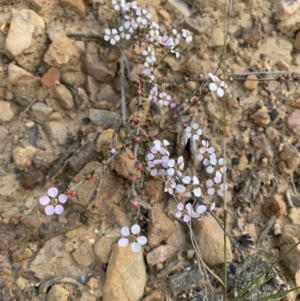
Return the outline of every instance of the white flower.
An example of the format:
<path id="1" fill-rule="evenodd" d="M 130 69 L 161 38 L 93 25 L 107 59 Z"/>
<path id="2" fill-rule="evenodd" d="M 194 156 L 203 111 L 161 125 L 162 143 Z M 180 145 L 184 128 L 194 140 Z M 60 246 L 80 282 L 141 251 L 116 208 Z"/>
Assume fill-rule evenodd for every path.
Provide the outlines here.
<path id="1" fill-rule="evenodd" d="M 168 106 L 171 99 L 171 96 L 164 92 L 163 92 L 159 93 L 159 95 L 158 104 L 161 105 Z"/>
<path id="2" fill-rule="evenodd" d="M 194 212 L 192 205 L 189 203 L 184 206 L 184 204 L 180 203 L 178 203 L 177 208 L 178 210 L 176 214 L 174 215 L 178 218 L 180 218 L 182 217 L 184 222 L 189 222 L 191 218 L 191 217 L 196 218 L 198 218 L 200 215 L 198 213 Z"/>
<path id="3" fill-rule="evenodd" d="M 182 170 L 184 167 L 184 160 L 182 156 L 180 156 L 177 160 L 177 165 L 174 159 L 169 160 L 168 163 L 168 167 L 167 173 L 169 176 L 173 176 L 175 173 L 175 172 L 181 177 L 182 177 L 182 173 L 179 171 Z"/>
<path id="4" fill-rule="evenodd" d="M 150 13 L 145 9 L 140 8 L 142 7 L 137 7 L 136 10 L 136 15 L 138 16 L 136 20 L 137 22 L 138 23 L 139 23 L 145 26 L 148 24 L 148 20 L 146 19 L 150 19 L 152 17 L 151 13 Z"/>
<path id="5" fill-rule="evenodd" d="M 221 182 L 222 179 L 218 177 L 214 177 L 214 180 L 209 179 L 209 180 L 206 181 L 206 185 L 208 189 L 207 192 L 209 195 L 213 195 L 216 191 L 218 195 L 222 197 L 223 195 L 224 197 L 224 193 L 227 189 L 227 185 L 222 183 Z"/>
<path id="6" fill-rule="evenodd" d="M 147 238 L 144 236 L 140 236 L 140 226 L 136 224 L 131 227 L 131 232 L 128 227 L 122 227 L 121 230 L 121 234 L 126 237 L 119 239 L 118 244 L 121 247 L 125 247 L 129 244 L 127 243 L 131 243 L 131 250 L 136 253 L 140 251 L 141 247 L 141 245 L 145 245 L 147 242 Z"/>
<path id="7" fill-rule="evenodd" d="M 185 29 L 182 29 L 182 37 L 183 37 L 185 38 L 187 43 L 191 42 L 192 40 L 193 39 L 191 34 L 189 30 Z"/>
<path id="8" fill-rule="evenodd" d="M 185 176 L 182 180 L 183 183 L 186 184 L 187 187 L 181 184 L 179 184 L 176 186 L 176 190 L 179 194 L 184 193 L 184 195 L 182 196 L 188 197 L 192 196 L 190 192 L 193 192 L 194 196 L 199 197 L 201 196 L 201 188 L 197 186 L 200 184 L 200 183 L 197 177 L 195 176 L 193 176 L 193 181 L 191 185 L 192 178 L 188 176 Z M 187 193 L 186 191 L 187 189 Z"/>
<path id="9" fill-rule="evenodd" d="M 121 38 L 125 39 L 130 40 L 131 36 L 134 31 L 135 30 L 131 27 L 131 23 L 128 21 L 124 23 L 124 27 L 123 25 L 119 27 L 119 30 Z"/>
<path id="10" fill-rule="evenodd" d="M 111 29 L 107 28 L 105 30 L 104 40 L 107 41 L 111 41 L 109 42 L 113 45 L 117 44 L 115 43 L 120 40 L 120 37 L 117 30 L 115 29 L 109 30 Z"/>
<path id="11" fill-rule="evenodd" d="M 138 25 L 135 19 L 135 18 L 132 17 L 128 15 L 124 15 L 124 19 L 126 20 L 124 24 L 125 26 L 125 24 L 129 24 L 131 26 L 126 25 L 128 26 L 128 28 L 130 27 L 134 30 L 136 30 L 138 27 Z"/>
<path id="12" fill-rule="evenodd" d="M 199 153 L 196 158 L 201 162 L 202 160 L 204 166 L 208 166 L 209 165 L 211 160 L 213 160 L 216 156 L 214 152 L 214 148 L 213 147 L 209 147 L 209 142 L 205 140 L 202 140 L 201 144 L 204 146 L 199 149 Z"/>
<path id="13" fill-rule="evenodd" d="M 202 135 L 202 131 L 203 130 L 199 129 L 199 125 L 195 123 L 191 125 L 193 126 L 192 127 L 188 127 L 185 129 L 186 135 L 185 133 L 186 138 L 191 138 L 192 136 L 195 140 L 199 140 L 199 136 Z"/>
<path id="14" fill-rule="evenodd" d="M 169 159 L 169 153 L 162 145 L 161 141 L 157 140 L 156 139 L 153 143 L 154 145 L 146 156 L 147 160 L 147 165 L 150 169 L 151 171 L 150 173 L 152 177 L 159 175 L 163 176 L 167 174 L 168 163 Z M 163 140 L 163 146 L 167 146 L 169 142 L 167 140 Z"/>
<path id="15" fill-rule="evenodd" d="M 221 157 L 218 161 L 216 158 L 212 158 L 211 157 L 210 162 L 211 165 L 206 168 L 206 170 L 208 173 L 212 173 L 215 172 L 217 177 L 222 178 L 222 174 L 226 171 L 226 169 L 224 165 L 224 159 L 222 158 Z"/>
<path id="16" fill-rule="evenodd" d="M 159 24 L 155 23 L 157 22 L 152 22 L 150 26 L 150 30 L 149 33 L 150 37 L 153 37 L 154 38 L 159 36 L 159 31 L 160 27 Z"/>
<path id="17" fill-rule="evenodd" d="M 174 36 L 173 41 L 174 41 L 174 45 L 178 45 L 180 43 L 181 35 L 176 29 L 172 29 L 172 32 Z"/>
<path id="18" fill-rule="evenodd" d="M 156 103 L 158 103 L 158 86 L 159 85 L 155 84 L 154 85 L 150 91 L 148 98 L 151 102 L 151 100 L 155 102 Z"/>
<path id="19" fill-rule="evenodd" d="M 216 76 L 210 73 L 208 73 L 209 76 L 213 82 L 209 84 L 209 87 L 210 91 L 214 92 L 217 91 L 217 95 L 220 97 L 223 97 L 224 93 L 224 92 L 223 88 L 227 89 L 227 84 L 223 81 L 222 81 Z"/>
<path id="20" fill-rule="evenodd" d="M 145 67 L 149 68 L 149 66 L 154 64 L 156 60 L 155 51 L 149 46 L 148 45 L 147 49 L 142 52 L 142 55 L 145 56 L 146 56 L 146 62 L 144 64 Z"/>

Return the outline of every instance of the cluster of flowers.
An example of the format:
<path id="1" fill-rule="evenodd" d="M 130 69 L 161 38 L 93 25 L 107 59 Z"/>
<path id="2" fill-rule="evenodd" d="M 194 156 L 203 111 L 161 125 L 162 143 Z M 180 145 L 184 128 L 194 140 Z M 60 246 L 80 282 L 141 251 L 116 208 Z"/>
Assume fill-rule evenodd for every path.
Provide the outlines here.
<path id="1" fill-rule="evenodd" d="M 167 149 L 169 142 L 165 140 L 161 141 L 155 140 L 147 155 L 146 154 L 147 165 L 151 176 L 161 176 L 165 183 L 164 191 L 172 195 L 183 197 L 200 197 L 202 193 L 199 179 L 195 176 L 191 177 L 182 175 L 182 171 L 184 167 L 184 160 L 182 156 L 175 160 L 170 158 L 170 155 Z M 223 158 L 217 159 L 214 148 L 210 146 L 208 140 L 202 140 L 196 156 L 197 160 L 201 162 L 205 168 L 207 173 L 213 175 L 213 179 L 208 179 L 205 184 L 206 184 L 207 194 L 211 196 L 216 193 L 223 198 L 227 185 L 222 182 L 222 175 L 225 171 L 224 162 Z M 182 216 L 184 221 L 188 222 L 190 217 L 199 218 L 206 212 L 206 207 L 202 205 L 197 207 L 195 212 L 189 203 L 185 206 L 181 203 L 179 203 L 177 209 L 179 210 L 176 215 L 178 218 Z M 203 131 L 200 129 L 198 124 L 195 123 L 185 128 L 185 132 L 186 138 L 198 141 Z"/>
<path id="2" fill-rule="evenodd" d="M 192 40 L 192 36 L 190 31 L 186 29 L 182 29 L 180 33 L 175 27 L 169 35 L 161 33 L 159 24 L 150 20 L 152 16 L 146 9 L 139 7 L 135 1 L 126 3 L 126 0 L 112 0 L 112 4 L 116 12 L 121 11 L 123 15 L 122 25 L 117 28 L 105 28 L 104 40 L 114 45 L 123 39 L 124 40 L 129 40 L 134 38 L 138 44 L 144 48 L 142 55 L 144 58 L 144 65 L 146 68 L 143 72 L 152 80 L 154 80 L 154 76 L 152 72 L 154 65 L 157 60 L 156 55 L 156 51 L 157 47 L 166 48 L 169 52 L 174 54 L 178 58 L 181 53 L 177 50 L 181 40 L 184 39 L 186 43 L 190 43 Z M 171 96 L 165 92 L 160 92 L 159 94 L 157 83 L 152 88 L 149 95 L 149 99 L 162 106 L 170 106 L 171 108 L 175 108 L 175 104 L 171 102 Z M 140 41 L 141 29 L 145 37 L 144 41 Z"/>
<path id="3" fill-rule="evenodd" d="M 149 93 L 148 98 L 151 101 L 155 102 L 157 105 L 162 106 L 171 107 L 169 108 L 174 109 L 176 107 L 176 103 L 172 102 L 171 101 L 172 97 L 168 94 L 165 92 L 159 92 L 159 88 L 157 83 L 154 83 Z M 208 73 L 208 74 L 212 81 L 209 85 L 209 87 L 210 91 L 215 92 L 216 92 L 219 97 L 223 97 L 224 95 L 224 89 L 228 88 L 227 87 L 227 84 L 223 81 L 222 81 L 216 76 L 210 73 Z M 154 77 L 150 69 L 145 69 L 142 72 L 152 80 L 154 79 Z"/>

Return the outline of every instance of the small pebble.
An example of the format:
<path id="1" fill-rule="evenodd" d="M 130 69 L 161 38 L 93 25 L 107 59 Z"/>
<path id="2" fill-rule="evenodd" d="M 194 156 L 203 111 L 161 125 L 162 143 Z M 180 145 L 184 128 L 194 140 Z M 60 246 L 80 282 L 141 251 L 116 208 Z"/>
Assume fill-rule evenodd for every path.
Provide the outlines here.
<path id="1" fill-rule="evenodd" d="M 272 110 L 269 114 L 272 121 L 274 121 L 277 117 L 279 115 L 279 111 L 278 113 L 277 109 L 273 109 L 275 110 Z"/>
<path id="2" fill-rule="evenodd" d="M 232 164 L 234 165 L 238 165 L 239 163 L 239 159 L 237 158 L 232 158 Z"/>
<path id="3" fill-rule="evenodd" d="M 85 125 L 89 123 L 91 122 L 89 121 L 91 121 L 89 117 L 85 117 L 83 118 L 82 119 L 82 124 Z"/>

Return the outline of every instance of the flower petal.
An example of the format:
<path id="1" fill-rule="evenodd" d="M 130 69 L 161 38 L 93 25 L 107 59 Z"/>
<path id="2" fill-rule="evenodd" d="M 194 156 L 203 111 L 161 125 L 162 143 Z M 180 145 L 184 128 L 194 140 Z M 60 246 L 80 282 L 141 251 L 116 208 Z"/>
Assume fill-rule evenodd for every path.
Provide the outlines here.
<path id="1" fill-rule="evenodd" d="M 199 179 L 195 176 L 193 176 L 193 185 L 199 185 L 200 184 Z"/>
<path id="2" fill-rule="evenodd" d="M 45 211 L 46 215 L 48 215 L 49 216 L 54 214 L 54 206 L 53 205 L 49 205 L 45 207 Z"/>
<path id="3" fill-rule="evenodd" d="M 209 86 L 209 90 L 214 92 L 215 91 L 218 89 L 217 85 L 214 83 L 210 83 Z"/>
<path id="4" fill-rule="evenodd" d="M 138 238 L 136 239 L 139 244 L 141 245 L 145 245 L 147 242 L 147 238 L 144 236 L 138 236 L 140 237 L 136 237 Z"/>
<path id="5" fill-rule="evenodd" d="M 50 203 L 50 198 L 47 196 L 43 196 L 39 198 L 39 203 L 42 205 L 46 205 Z"/>
<path id="6" fill-rule="evenodd" d="M 206 181 L 206 186 L 208 187 L 212 187 L 214 184 L 214 182 L 210 179 Z"/>
<path id="7" fill-rule="evenodd" d="M 200 197 L 201 195 L 201 189 L 199 188 L 195 188 L 193 191 L 193 192 L 196 197 Z"/>
<path id="8" fill-rule="evenodd" d="M 155 157 L 153 153 L 148 153 L 146 156 L 147 160 L 153 160 Z"/>
<path id="9" fill-rule="evenodd" d="M 175 170 L 173 168 L 169 168 L 167 171 L 167 173 L 169 176 L 173 176 L 175 174 Z"/>
<path id="10" fill-rule="evenodd" d="M 126 247 L 128 244 L 129 240 L 126 238 L 121 238 L 120 240 L 119 238 L 118 245 L 121 247 Z"/>
<path id="11" fill-rule="evenodd" d="M 200 214 L 204 213 L 206 210 L 206 206 L 202 205 L 201 205 L 197 207 L 196 211 Z"/>
<path id="12" fill-rule="evenodd" d="M 66 197 L 68 196 L 64 194 L 60 194 L 58 198 L 59 202 L 64 204 L 65 203 L 66 203 L 68 197 Z"/>
<path id="13" fill-rule="evenodd" d="M 214 172 L 214 168 L 212 166 L 208 166 L 206 169 L 207 172 L 209 173 L 213 173 Z"/>
<path id="14" fill-rule="evenodd" d="M 170 167 L 174 167 L 175 165 L 175 161 L 176 160 L 172 159 L 168 161 L 168 166 Z"/>
<path id="15" fill-rule="evenodd" d="M 209 188 L 207 192 L 209 195 L 213 195 L 214 193 L 214 188 Z"/>
<path id="16" fill-rule="evenodd" d="M 138 224 L 134 224 L 131 228 L 131 232 L 134 234 L 136 234 L 140 233 L 140 226 Z"/>
<path id="17" fill-rule="evenodd" d="M 183 183 L 188 184 L 191 182 L 191 177 L 187 176 L 185 176 L 182 180 Z"/>
<path id="18" fill-rule="evenodd" d="M 48 195 L 53 198 L 57 196 L 58 192 L 58 189 L 56 187 L 52 187 L 48 189 Z"/>
<path id="19" fill-rule="evenodd" d="M 128 227 L 122 227 L 121 230 L 121 234 L 124 236 L 129 236 L 130 232 Z"/>
<path id="20" fill-rule="evenodd" d="M 176 191 L 179 193 L 181 193 L 185 191 L 186 189 L 183 185 L 179 184 L 176 186 Z"/>
<path id="21" fill-rule="evenodd" d="M 183 212 L 179 211 L 174 215 L 178 218 L 180 218 L 182 215 L 182 213 Z"/>
<path id="22" fill-rule="evenodd" d="M 183 220 L 185 222 L 189 222 L 190 220 L 190 216 L 186 215 L 184 215 Z"/>
<path id="23" fill-rule="evenodd" d="M 140 244 L 139 244 L 135 242 L 134 241 L 131 245 L 131 250 L 136 253 L 140 251 L 141 247 Z"/>
<path id="24" fill-rule="evenodd" d="M 178 203 L 177 205 L 177 209 L 180 211 L 182 211 L 184 208 L 184 204 L 182 203 Z"/>
<path id="25" fill-rule="evenodd" d="M 223 89 L 219 87 L 217 90 L 217 94 L 219 97 L 223 97 L 224 95 L 224 90 Z"/>
<path id="26" fill-rule="evenodd" d="M 62 205 L 56 205 L 54 209 L 55 213 L 59 215 L 63 213 L 64 209 Z"/>

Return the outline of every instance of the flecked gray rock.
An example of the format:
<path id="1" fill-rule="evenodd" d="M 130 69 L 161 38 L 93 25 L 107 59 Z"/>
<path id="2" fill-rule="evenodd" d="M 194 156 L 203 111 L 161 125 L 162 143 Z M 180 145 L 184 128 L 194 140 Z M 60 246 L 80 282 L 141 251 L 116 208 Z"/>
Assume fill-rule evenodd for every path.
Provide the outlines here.
<path id="1" fill-rule="evenodd" d="M 67 135 L 68 131 L 66 126 L 65 123 L 63 123 L 56 121 L 50 121 L 46 123 L 45 130 L 49 137 L 50 141 L 53 146 L 59 145 L 63 145 L 66 143 Z"/>
<path id="2" fill-rule="evenodd" d="M 5 224 L 0 224 L 0 250 L 8 250 L 12 243 L 16 235 L 16 233 L 13 227 L 9 225 Z"/>

